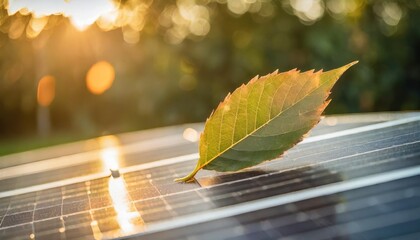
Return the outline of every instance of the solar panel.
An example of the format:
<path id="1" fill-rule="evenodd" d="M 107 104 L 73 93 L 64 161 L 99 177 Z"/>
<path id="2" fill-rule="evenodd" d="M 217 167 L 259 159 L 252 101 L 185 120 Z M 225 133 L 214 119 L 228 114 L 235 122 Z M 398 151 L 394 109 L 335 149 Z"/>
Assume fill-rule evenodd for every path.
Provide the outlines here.
<path id="1" fill-rule="evenodd" d="M 321 239 L 342 238 L 365 239 L 418 239 L 420 235 L 420 190 L 418 184 L 420 177 L 420 113 L 338 116 L 326 117 L 311 133 L 309 137 L 278 159 L 237 173 L 218 173 L 204 170 L 198 173 L 195 182 L 188 184 L 174 183 L 173 179 L 186 174 L 193 168 L 197 157 L 197 142 L 188 141 L 184 133 L 186 128 L 202 131 L 202 124 L 186 125 L 126 134 L 103 138 L 91 147 L 83 147 L 97 140 L 92 140 L 65 146 L 65 155 L 58 155 L 61 146 L 46 149 L 15 155 L 2 157 L 2 162 L 33 155 L 34 159 L 24 159 L 17 165 L 4 163 L 0 176 L 0 239 L 72 239 L 85 238 L 92 239 L 130 237 L 149 239 Z M 109 176 L 114 163 L 119 167 L 121 175 L 115 178 Z"/>

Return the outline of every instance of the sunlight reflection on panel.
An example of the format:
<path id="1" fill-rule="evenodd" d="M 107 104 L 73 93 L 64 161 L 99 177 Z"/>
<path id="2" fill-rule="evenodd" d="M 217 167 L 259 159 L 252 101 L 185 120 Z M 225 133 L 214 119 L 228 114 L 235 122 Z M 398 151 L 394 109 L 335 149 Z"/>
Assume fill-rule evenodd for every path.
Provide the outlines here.
<path id="1" fill-rule="evenodd" d="M 114 209 L 117 214 L 116 219 L 120 228 L 123 233 L 129 233 L 133 231 L 135 225 L 142 225 L 143 221 L 141 220 L 140 215 L 133 207 L 131 207 L 128 193 L 123 177 L 119 177 L 119 173 L 117 176 L 112 175 L 114 176 L 109 178 L 108 187 L 109 194 L 111 197 Z M 110 135 L 99 138 L 99 143 L 102 148 L 101 153 L 101 158 L 104 163 L 105 171 L 111 170 L 111 172 L 118 171 L 119 167 L 119 162 L 122 158 L 120 150 L 120 142 L 118 138 L 114 135 Z"/>
<path id="2" fill-rule="evenodd" d="M 111 197 L 115 211 L 117 214 L 117 221 L 123 233 L 128 233 L 133 231 L 135 226 L 134 222 L 138 222 L 138 218 L 140 218 L 140 214 L 134 209 L 130 208 L 130 203 L 127 190 L 123 178 L 119 177 L 120 178 L 109 178 L 109 193 Z"/>
<path id="3" fill-rule="evenodd" d="M 101 147 L 102 147 L 101 154 L 101 159 L 103 162 L 104 167 L 104 171 L 117 171 L 119 168 L 119 161 L 120 161 L 122 157 L 120 151 L 120 144 L 119 140 L 116 136 L 112 135 L 108 136 L 106 136 L 99 138 L 99 142 Z"/>
<path id="4" fill-rule="evenodd" d="M 103 239 L 103 236 L 99 228 L 98 223 L 96 220 L 91 222 L 91 227 L 94 237 L 94 239 Z"/>
<path id="5" fill-rule="evenodd" d="M 105 61 L 100 61 L 96 63 L 89 69 L 89 70 L 86 77 L 86 83 L 88 90 L 92 93 L 97 95 L 101 94 L 107 90 L 111 87 L 115 78 L 115 72 L 114 68 L 109 62 Z"/>

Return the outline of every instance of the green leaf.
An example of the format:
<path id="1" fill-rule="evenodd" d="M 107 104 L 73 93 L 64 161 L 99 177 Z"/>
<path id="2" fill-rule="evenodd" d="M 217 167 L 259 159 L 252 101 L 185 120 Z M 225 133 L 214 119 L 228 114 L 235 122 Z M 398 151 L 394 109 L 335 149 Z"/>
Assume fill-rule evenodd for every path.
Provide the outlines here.
<path id="1" fill-rule="evenodd" d="M 214 170 L 223 172 L 230 171 L 235 171 L 260 164 L 264 161 L 276 158 L 302 140 L 305 134 L 319 122 L 321 114 L 329 103 L 328 97 L 331 89 L 342 74 L 349 68 L 358 62 L 357 61 L 327 72 L 320 71 L 316 72 L 310 71 L 301 73 L 295 69 L 284 73 L 274 72 L 261 78 L 255 77 L 248 84 L 243 85 L 227 96 L 207 120 L 200 141 L 199 151 L 200 157 L 194 170 L 185 177 L 174 180 L 184 182 L 192 181 L 196 173 L 201 169 Z"/>

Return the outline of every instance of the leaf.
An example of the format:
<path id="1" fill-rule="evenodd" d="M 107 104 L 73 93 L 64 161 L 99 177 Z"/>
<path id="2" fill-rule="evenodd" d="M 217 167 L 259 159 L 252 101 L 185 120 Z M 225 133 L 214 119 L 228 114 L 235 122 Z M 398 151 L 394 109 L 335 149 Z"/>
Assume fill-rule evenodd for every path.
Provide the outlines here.
<path id="1" fill-rule="evenodd" d="M 260 78 L 256 76 L 247 84 L 241 86 L 225 98 L 206 121 L 204 130 L 201 135 L 199 149 L 200 157 L 194 170 L 188 175 L 174 181 L 185 182 L 192 181 L 196 173 L 201 169 L 214 170 L 223 172 L 230 171 L 235 171 L 260 164 L 264 161 L 276 158 L 302 140 L 305 134 L 319 122 L 321 114 L 329 103 L 328 97 L 331 89 L 342 74 L 349 68 L 358 62 L 357 61 L 327 72 L 319 71 L 314 73 L 314 70 L 301 73 L 295 69 L 284 73 L 274 72 Z"/>

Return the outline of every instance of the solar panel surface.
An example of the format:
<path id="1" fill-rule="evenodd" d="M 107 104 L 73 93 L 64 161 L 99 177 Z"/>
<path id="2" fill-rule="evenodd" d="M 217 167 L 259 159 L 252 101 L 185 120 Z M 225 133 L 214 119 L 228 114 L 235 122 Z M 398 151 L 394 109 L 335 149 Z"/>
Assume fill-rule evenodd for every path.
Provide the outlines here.
<path id="1" fill-rule="evenodd" d="M 200 124 L 173 127 L 104 138 L 86 149 L 86 141 L 66 146 L 65 156 L 59 155 L 62 146 L 47 149 L 32 152 L 35 159 L 24 159 L 21 164 L 5 164 L 0 171 L 9 174 L 0 176 L 0 239 L 93 239 L 123 237 L 146 239 L 271 239 L 275 238 L 306 239 L 344 238 L 363 239 L 418 239 L 420 232 L 420 197 L 418 183 L 420 179 L 420 113 L 327 117 L 313 130 L 310 137 L 289 151 L 281 158 L 238 173 L 217 173 L 205 170 L 198 174 L 196 182 L 189 184 L 174 183 L 173 179 L 189 173 L 197 158 L 197 143 L 188 141 L 182 137 L 185 128 L 202 129 Z M 109 163 L 116 160 L 122 174 L 119 178 L 109 177 Z M 18 159 L 24 157 L 17 155 L 1 157 L 3 161 Z"/>

